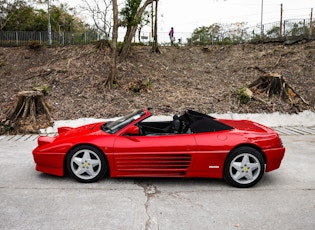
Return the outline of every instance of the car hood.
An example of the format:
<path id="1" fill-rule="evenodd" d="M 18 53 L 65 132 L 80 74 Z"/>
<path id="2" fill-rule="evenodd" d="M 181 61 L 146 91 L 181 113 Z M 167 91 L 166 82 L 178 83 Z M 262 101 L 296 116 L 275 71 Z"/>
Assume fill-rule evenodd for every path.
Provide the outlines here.
<path id="1" fill-rule="evenodd" d="M 69 137 L 80 136 L 89 135 L 96 132 L 99 132 L 101 127 L 104 123 L 105 122 L 97 122 L 99 123 L 94 123 L 82 126 L 76 128 L 68 127 L 62 127 L 58 128 L 58 134 L 57 138 L 65 138 Z M 106 135 L 105 131 L 104 134 L 105 135 Z"/>
<path id="2" fill-rule="evenodd" d="M 100 122 L 98 123 L 94 123 L 82 126 L 76 128 L 64 126 L 58 128 L 58 133 L 57 135 L 53 137 L 49 136 L 40 136 L 38 139 L 38 147 L 40 147 L 46 145 L 50 143 L 60 143 L 65 142 L 71 140 L 70 142 L 73 142 L 73 140 L 79 140 L 83 138 L 82 137 L 86 136 L 84 137 L 95 135 L 109 135 L 109 134 L 101 130 L 101 126 L 105 123 L 104 122 Z"/>

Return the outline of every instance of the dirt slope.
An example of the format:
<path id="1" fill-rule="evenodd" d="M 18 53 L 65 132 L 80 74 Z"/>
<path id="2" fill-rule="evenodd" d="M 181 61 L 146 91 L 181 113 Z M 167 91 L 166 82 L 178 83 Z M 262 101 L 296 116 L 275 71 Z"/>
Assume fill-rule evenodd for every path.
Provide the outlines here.
<path id="1" fill-rule="evenodd" d="M 239 103 L 235 93 L 238 89 L 257 79 L 261 74 L 255 67 L 283 75 L 285 79 L 311 106 L 302 108 L 315 111 L 315 42 L 286 46 L 282 44 L 268 44 L 250 45 L 246 44 L 230 46 L 190 47 L 161 47 L 162 54 L 150 53 L 150 47 L 133 47 L 130 57 L 127 61 L 119 64 L 119 75 L 116 88 L 110 91 L 102 86 L 109 72 L 109 51 L 100 51 L 95 49 L 93 45 L 83 46 L 72 46 L 31 50 L 26 47 L 0 48 L 0 118 L 5 117 L 4 112 L 13 102 L 17 92 L 47 85 L 50 93 L 46 97 L 52 107 L 52 115 L 55 120 L 85 117 L 93 117 L 98 118 L 119 116 L 140 107 L 149 106 L 155 108 L 155 114 L 174 114 L 189 108 L 208 113 L 220 113 L 233 112 L 237 113 L 286 112 L 292 112 L 288 103 L 280 101 L 276 98 L 266 99 L 268 104 L 253 100 L 245 105 Z M 140 92 L 136 92 L 140 86 Z"/>

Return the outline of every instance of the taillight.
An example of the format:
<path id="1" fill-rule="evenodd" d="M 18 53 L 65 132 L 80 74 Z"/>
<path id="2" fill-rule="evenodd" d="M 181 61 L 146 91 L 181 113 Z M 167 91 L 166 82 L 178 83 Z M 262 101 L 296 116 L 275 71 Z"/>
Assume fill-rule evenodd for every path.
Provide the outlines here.
<path id="1" fill-rule="evenodd" d="M 42 146 L 48 144 L 48 143 L 52 143 L 53 142 L 55 138 L 53 137 L 44 136 L 40 136 L 38 139 L 38 146 Z"/>

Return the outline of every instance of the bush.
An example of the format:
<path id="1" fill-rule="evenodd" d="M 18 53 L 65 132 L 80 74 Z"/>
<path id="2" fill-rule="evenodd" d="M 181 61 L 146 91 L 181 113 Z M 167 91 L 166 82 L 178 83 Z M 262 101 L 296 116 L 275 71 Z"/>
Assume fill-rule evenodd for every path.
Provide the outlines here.
<path id="1" fill-rule="evenodd" d="M 36 40 L 32 40 L 34 41 L 30 41 L 29 44 L 29 48 L 35 50 L 42 48 L 41 47 L 40 41 Z"/>
<path id="2" fill-rule="evenodd" d="M 245 104 L 249 103 L 252 97 L 252 93 L 247 87 L 243 87 L 243 88 L 238 89 L 236 92 L 238 98 L 241 104 Z"/>

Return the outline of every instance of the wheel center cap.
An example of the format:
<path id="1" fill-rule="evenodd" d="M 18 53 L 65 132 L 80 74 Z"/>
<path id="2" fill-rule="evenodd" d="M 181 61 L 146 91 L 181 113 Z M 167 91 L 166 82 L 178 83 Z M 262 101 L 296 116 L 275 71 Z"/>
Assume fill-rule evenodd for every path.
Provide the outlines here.
<path id="1" fill-rule="evenodd" d="M 243 170 L 244 172 L 248 172 L 248 167 L 246 166 L 244 166 Z"/>

